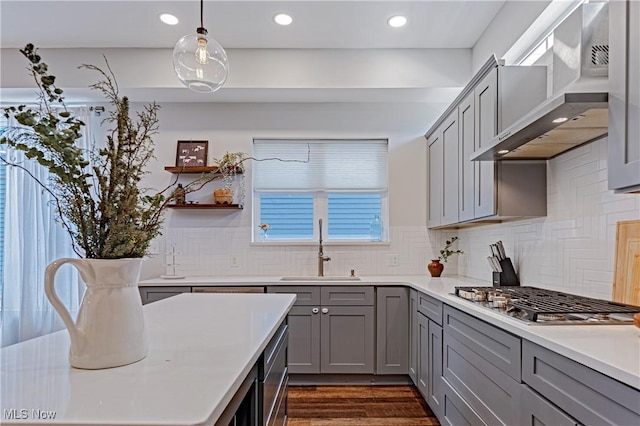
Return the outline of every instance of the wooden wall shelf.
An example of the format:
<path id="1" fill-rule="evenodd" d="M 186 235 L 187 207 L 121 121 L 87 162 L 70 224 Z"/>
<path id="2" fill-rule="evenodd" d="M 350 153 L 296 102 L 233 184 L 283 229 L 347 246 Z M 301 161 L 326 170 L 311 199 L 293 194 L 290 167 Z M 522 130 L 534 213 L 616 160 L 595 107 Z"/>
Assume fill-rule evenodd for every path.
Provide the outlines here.
<path id="1" fill-rule="evenodd" d="M 180 166 L 165 166 L 164 169 L 171 173 L 189 174 L 204 173 L 214 173 L 218 172 L 218 166 L 190 166 L 186 167 Z M 236 168 L 236 174 L 242 174 L 242 168 Z"/>
<path id="2" fill-rule="evenodd" d="M 198 173 L 202 173 L 217 172 L 218 168 L 215 166 L 191 166 L 187 167 L 179 166 L 165 166 L 165 170 L 172 173 L 183 173 L 187 174 Z"/>
<path id="3" fill-rule="evenodd" d="M 217 209 L 236 210 L 240 210 L 244 208 L 237 204 L 197 204 L 193 203 L 193 204 L 188 203 L 179 205 L 175 204 L 170 204 L 166 207 L 177 209 Z"/>

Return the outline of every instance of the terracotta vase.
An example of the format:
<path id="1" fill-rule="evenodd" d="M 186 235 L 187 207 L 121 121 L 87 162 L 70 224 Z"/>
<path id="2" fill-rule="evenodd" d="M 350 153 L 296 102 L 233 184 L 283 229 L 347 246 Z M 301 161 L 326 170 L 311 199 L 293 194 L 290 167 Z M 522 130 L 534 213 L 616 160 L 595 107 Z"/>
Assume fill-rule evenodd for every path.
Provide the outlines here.
<path id="1" fill-rule="evenodd" d="M 435 259 L 430 261 L 432 262 L 428 264 L 427 268 L 430 273 L 432 277 L 440 277 L 445 265 L 441 264 L 439 259 Z"/>

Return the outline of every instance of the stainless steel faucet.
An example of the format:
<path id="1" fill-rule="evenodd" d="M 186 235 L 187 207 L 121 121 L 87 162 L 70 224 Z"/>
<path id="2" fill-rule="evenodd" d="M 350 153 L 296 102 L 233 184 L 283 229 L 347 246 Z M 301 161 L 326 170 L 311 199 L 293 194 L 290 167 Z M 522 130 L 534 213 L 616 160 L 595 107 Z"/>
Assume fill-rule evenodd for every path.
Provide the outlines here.
<path id="1" fill-rule="evenodd" d="M 322 235 L 322 219 L 319 219 L 319 241 L 318 264 L 318 277 L 323 277 L 324 275 L 324 262 L 330 261 L 331 259 L 330 257 L 326 256 L 324 256 L 323 249 L 322 240 L 323 242 Z"/>

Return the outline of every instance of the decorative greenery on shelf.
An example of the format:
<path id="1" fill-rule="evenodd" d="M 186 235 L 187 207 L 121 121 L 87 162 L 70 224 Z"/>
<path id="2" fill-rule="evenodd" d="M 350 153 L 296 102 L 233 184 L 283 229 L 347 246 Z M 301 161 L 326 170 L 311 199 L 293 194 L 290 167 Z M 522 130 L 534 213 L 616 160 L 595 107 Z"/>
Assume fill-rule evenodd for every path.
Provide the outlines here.
<path id="1" fill-rule="evenodd" d="M 242 152 L 227 152 L 220 158 L 214 158 L 213 161 L 214 165 L 218 168 L 218 172 L 222 174 L 222 180 L 223 180 L 225 189 L 231 189 L 231 188 L 235 175 L 244 173 L 244 167 L 243 163 L 247 158 L 246 154 Z"/>
<path id="2" fill-rule="evenodd" d="M 442 260 L 446 263 L 448 258 L 453 255 L 465 253 L 461 250 L 451 250 L 451 248 L 454 242 L 458 240 L 458 236 L 455 236 L 450 239 L 446 240 L 446 244 L 444 248 L 440 250 L 439 254 L 438 259 Z"/>

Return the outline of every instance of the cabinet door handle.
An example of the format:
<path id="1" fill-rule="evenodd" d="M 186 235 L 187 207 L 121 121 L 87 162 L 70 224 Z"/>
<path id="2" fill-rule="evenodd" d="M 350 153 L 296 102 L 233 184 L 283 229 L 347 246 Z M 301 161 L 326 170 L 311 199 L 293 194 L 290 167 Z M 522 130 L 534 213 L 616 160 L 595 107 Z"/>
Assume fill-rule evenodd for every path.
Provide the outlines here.
<path id="1" fill-rule="evenodd" d="M 327 308 L 322 308 L 322 312 L 323 314 L 327 314 L 329 311 L 329 309 Z"/>
<path id="2" fill-rule="evenodd" d="M 317 314 L 319 312 L 319 308 L 312 308 L 312 312 L 313 314 Z"/>

